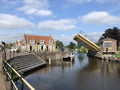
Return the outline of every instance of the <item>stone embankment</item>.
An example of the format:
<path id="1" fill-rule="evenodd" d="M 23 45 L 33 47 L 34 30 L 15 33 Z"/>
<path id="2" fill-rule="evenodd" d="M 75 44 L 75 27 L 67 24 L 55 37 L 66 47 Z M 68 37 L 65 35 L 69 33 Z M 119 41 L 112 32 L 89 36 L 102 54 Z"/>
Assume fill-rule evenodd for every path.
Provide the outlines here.
<path id="1" fill-rule="evenodd" d="M 116 56 L 113 54 L 101 54 L 98 52 L 94 57 L 98 58 L 102 60 L 112 61 L 119 62 L 120 62 L 120 59 L 114 57 Z"/>
<path id="2" fill-rule="evenodd" d="M 13 69 L 14 68 L 20 73 L 24 73 L 31 70 L 46 64 L 44 60 L 40 59 L 34 54 L 30 54 L 26 55 L 18 56 L 9 60 L 8 62 L 12 67 L 13 65 Z"/>

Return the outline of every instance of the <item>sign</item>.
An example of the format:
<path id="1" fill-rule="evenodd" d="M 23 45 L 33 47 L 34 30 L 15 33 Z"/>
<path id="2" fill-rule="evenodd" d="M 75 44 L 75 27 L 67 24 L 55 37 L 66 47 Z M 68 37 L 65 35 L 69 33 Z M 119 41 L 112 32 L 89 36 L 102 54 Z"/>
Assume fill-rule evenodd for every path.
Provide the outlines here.
<path id="1" fill-rule="evenodd" d="M 112 47 L 112 41 L 105 41 L 104 40 L 103 45 L 104 48 L 108 48 Z"/>

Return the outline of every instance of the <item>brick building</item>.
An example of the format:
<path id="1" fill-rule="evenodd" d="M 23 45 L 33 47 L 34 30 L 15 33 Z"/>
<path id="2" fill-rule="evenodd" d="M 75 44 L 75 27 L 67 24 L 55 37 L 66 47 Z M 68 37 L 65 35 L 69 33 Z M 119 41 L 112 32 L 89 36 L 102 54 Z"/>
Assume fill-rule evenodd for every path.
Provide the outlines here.
<path id="1" fill-rule="evenodd" d="M 34 35 L 24 34 L 24 37 L 26 49 L 28 51 L 56 51 L 56 44 L 54 39 L 50 36 L 42 36 Z"/>
<path id="2" fill-rule="evenodd" d="M 117 40 L 109 38 L 106 38 L 101 40 L 102 44 L 101 49 L 101 53 L 107 53 L 105 52 L 110 53 L 116 53 L 117 51 Z"/>

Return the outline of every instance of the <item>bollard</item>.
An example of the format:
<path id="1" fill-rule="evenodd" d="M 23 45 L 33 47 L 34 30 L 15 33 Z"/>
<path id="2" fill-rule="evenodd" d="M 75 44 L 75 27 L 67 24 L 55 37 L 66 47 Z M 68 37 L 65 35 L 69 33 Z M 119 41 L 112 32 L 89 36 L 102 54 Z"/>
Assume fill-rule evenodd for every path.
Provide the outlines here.
<path id="1" fill-rule="evenodd" d="M 15 51 L 13 49 L 13 59 L 15 56 Z"/>
<path id="2" fill-rule="evenodd" d="M 71 55 L 71 62 L 73 58 L 72 52 Z"/>
<path id="3" fill-rule="evenodd" d="M 11 58 L 11 48 L 10 50 L 10 60 Z"/>
<path id="4" fill-rule="evenodd" d="M 51 58 L 49 58 L 49 65 L 51 65 Z"/>

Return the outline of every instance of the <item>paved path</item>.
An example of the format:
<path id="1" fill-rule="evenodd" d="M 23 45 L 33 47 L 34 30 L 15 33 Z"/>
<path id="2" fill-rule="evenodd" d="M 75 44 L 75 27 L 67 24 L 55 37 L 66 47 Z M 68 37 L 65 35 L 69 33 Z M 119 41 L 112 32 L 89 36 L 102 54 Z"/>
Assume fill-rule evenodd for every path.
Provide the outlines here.
<path id="1" fill-rule="evenodd" d="M 3 77 L 2 74 L 2 63 L 1 52 L 0 53 L 0 90 L 7 90 L 5 86 L 5 82 Z"/>

